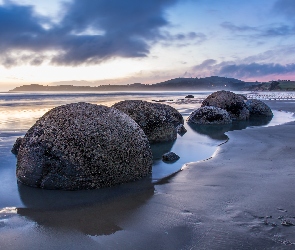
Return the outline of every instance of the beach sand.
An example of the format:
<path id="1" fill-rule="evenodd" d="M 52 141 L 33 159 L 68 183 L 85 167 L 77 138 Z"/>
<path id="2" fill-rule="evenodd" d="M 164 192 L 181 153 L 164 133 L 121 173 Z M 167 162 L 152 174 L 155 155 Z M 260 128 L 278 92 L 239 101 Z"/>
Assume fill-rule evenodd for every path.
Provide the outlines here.
<path id="1" fill-rule="evenodd" d="M 5 229 L 0 225 L 0 249 L 295 249 L 295 225 L 295 203 L 295 121 L 287 124 L 270 127 L 255 127 L 226 133 L 229 139 L 226 143 L 220 145 L 212 158 L 196 163 L 190 163 L 180 172 L 157 183 L 152 183 L 147 180 L 115 187 L 104 193 L 109 199 L 98 201 L 94 204 L 73 209 L 62 208 L 46 209 L 47 204 L 29 204 L 36 201 L 33 193 L 21 199 L 28 204 L 28 208 L 17 209 L 17 213 L 23 216 L 16 216 Z M 265 101 L 273 109 L 295 112 L 295 103 L 291 101 Z M 107 192 L 118 195 L 116 199 L 108 196 Z M 50 194 L 47 199 L 50 204 Z M 52 201 L 57 198 L 52 196 Z"/>

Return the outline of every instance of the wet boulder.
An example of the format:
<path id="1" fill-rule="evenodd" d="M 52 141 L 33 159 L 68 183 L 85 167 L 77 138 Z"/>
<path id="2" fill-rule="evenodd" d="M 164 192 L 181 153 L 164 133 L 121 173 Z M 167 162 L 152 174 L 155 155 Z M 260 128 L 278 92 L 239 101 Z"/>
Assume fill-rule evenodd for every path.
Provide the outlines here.
<path id="1" fill-rule="evenodd" d="M 137 180 L 151 173 L 152 167 L 152 155 L 148 140 L 142 129 L 127 115 L 115 109 L 104 106 L 85 103 L 75 103 L 57 107 L 49 111 L 36 122 L 28 131 L 24 137 L 18 153 L 17 162 L 17 177 L 20 182 L 29 186 L 50 189 L 76 190 L 85 189 L 92 189 L 110 186 L 127 182 Z"/>
<path id="2" fill-rule="evenodd" d="M 249 119 L 250 114 L 244 101 L 244 98 L 241 96 L 232 92 L 221 90 L 223 91 L 218 91 L 213 93 L 206 98 L 202 103 L 201 107 L 208 106 L 212 106 L 224 109 L 227 111 L 233 120 L 245 120 Z"/>
<path id="3" fill-rule="evenodd" d="M 223 109 L 217 107 L 209 106 L 204 106 L 192 112 L 188 118 L 187 119 L 188 122 L 192 122 L 193 123 L 202 125 L 215 124 L 228 124 L 232 123 L 232 121 L 231 117 L 227 111 Z"/>
<path id="4" fill-rule="evenodd" d="M 172 162 L 177 161 L 180 157 L 176 154 L 173 152 L 169 152 L 164 154 L 163 153 L 162 160 L 168 162 Z"/>
<path id="5" fill-rule="evenodd" d="M 249 99 L 248 101 L 247 99 L 246 105 L 248 109 L 250 112 L 250 116 L 259 116 L 272 117 L 273 115 L 271 108 L 266 104 L 262 101 L 254 99 Z"/>
<path id="6" fill-rule="evenodd" d="M 173 140 L 177 139 L 177 134 L 176 127 L 180 124 L 184 123 L 182 115 L 178 111 L 172 107 L 168 105 L 159 103 L 153 103 L 145 101 L 137 100 L 127 100 L 114 104 L 112 107 L 117 109 L 125 113 L 131 117 L 143 130 L 151 143 L 157 142 L 161 142 Z"/>

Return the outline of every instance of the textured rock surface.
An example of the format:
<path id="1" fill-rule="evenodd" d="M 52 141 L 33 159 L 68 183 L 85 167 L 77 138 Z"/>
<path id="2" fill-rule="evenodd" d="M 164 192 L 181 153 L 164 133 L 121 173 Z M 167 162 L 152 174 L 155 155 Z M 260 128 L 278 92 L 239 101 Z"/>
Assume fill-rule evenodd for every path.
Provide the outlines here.
<path id="1" fill-rule="evenodd" d="M 187 131 L 183 124 L 179 124 L 176 128 L 177 133 L 182 136 L 187 132 Z"/>
<path id="2" fill-rule="evenodd" d="M 129 115 L 143 130 L 151 143 L 156 142 L 160 142 L 172 140 L 176 139 L 177 133 L 175 127 L 180 124 L 183 124 L 183 118 L 181 114 L 177 110 L 172 107 L 168 105 L 158 103 L 154 103 L 138 100 L 127 100 L 114 104 L 113 107 Z"/>
<path id="3" fill-rule="evenodd" d="M 16 155 L 17 155 L 21 144 L 23 139 L 22 137 L 18 137 L 13 146 L 11 150 L 12 153 Z"/>
<path id="4" fill-rule="evenodd" d="M 202 103 L 202 107 L 207 106 L 213 106 L 221 108 L 226 110 L 230 115 L 233 120 L 247 120 L 249 117 L 249 110 L 248 110 L 243 97 L 232 92 L 221 90 L 223 91 L 218 91 L 213 93 L 206 98 Z"/>
<path id="5" fill-rule="evenodd" d="M 231 117 L 227 111 L 223 109 L 217 107 L 209 106 L 204 106 L 192 112 L 188 118 L 187 119 L 188 122 L 192 122 L 192 123 L 204 125 L 211 124 L 228 124 L 232 122 Z"/>
<path id="6" fill-rule="evenodd" d="M 85 103 L 75 103 L 57 107 L 49 111 L 34 124 L 28 131 L 23 139 L 18 155 L 17 162 L 17 177 L 20 182 L 30 186 L 51 189 L 63 189 L 68 190 L 87 189 L 91 189 L 109 186 L 139 179 L 151 173 L 152 165 L 152 155 L 147 137 L 139 126 L 127 115 L 115 109 L 103 106 Z"/>
<path id="7" fill-rule="evenodd" d="M 273 115 L 272 111 L 271 111 L 270 107 L 263 102 L 259 100 L 253 99 L 249 99 L 248 101 L 247 99 L 246 105 L 249 111 L 250 111 L 250 115 L 257 116 L 263 116 L 272 117 Z"/>
<path id="8" fill-rule="evenodd" d="M 169 162 L 178 160 L 180 157 L 176 154 L 173 152 L 169 152 L 164 154 L 163 153 L 162 160 L 165 161 Z"/>

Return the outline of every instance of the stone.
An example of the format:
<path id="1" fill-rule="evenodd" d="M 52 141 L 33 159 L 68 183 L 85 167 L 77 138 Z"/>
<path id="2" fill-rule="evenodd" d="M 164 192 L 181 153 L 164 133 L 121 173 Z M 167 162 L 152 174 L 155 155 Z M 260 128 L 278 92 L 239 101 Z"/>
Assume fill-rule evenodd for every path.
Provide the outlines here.
<path id="1" fill-rule="evenodd" d="M 192 95 L 189 95 L 185 96 L 185 98 L 194 98 L 194 96 Z"/>
<path id="2" fill-rule="evenodd" d="M 228 124 L 232 123 L 232 121 L 231 117 L 227 111 L 223 109 L 217 107 L 209 106 L 204 106 L 192 112 L 188 118 L 187 119 L 188 122 L 192 122 L 193 123 L 202 125 L 217 124 Z"/>
<path id="3" fill-rule="evenodd" d="M 247 99 L 246 105 L 250 113 L 250 116 L 259 116 L 272 117 L 273 115 L 271 108 L 266 104 L 262 101 L 254 99 L 249 99 L 248 101 Z"/>
<path id="4" fill-rule="evenodd" d="M 178 111 L 172 107 L 168 105 L 160 103 L 153 103 L 145 101 L 137 100 L 125 100 L 127 101 L 122 101 L 115 104 L 112 107 L 117 109 L 125 113 L 131 117 L 143 130 L 149 139 L 150 143 L 161 142 L 173 140 L 177 139 L 177 133 L 175 127 L 179 125 L 184 123 L 182 115 Z"/>
<path id="5" fill-rule="evenodd" d="M 224 109 L 230 114 L 232 120 L 245 120 L 249 119 L 250 113 L 244 101 L 244 98 L 239 95 L 229 91 L 221 90 L 223 91 L 218 91 L 213 93 L 206 98 L 202 103 L 201 107 L 208 106 L 212 106 Z"/>
<path id="6" fill-rule="evenodd" d="M 152 170 L 152 154 L 148 140 L 142 129 L 130 117 L 116 109 L 100 105 L 85 103 L 73 103 L 54 108 L 41 117 L 27 132 L 23 139 L 17 158 L 17 168 L 16 172 L 18 180 L 22 183 L 29 186 L 50 189 L 76 190 L 85 189 L 93 189 L 111 186 L 140 179 L 150 174 Z"/>
<path id="7" fill-rule="evenodd" d="M 15 142 L 11 150 L 12 153 L 16 155 L 17 155 L 23 139 L 22 137 L 18 137 Z"/>
<path id="8" fill-rule="evenodd" d="M 176 128 L 177 133 L 182 136 L 187 132 L 187 131 L 183 124 L 179 124 Z"/>
<path id="9" fill-rule="evenodd" d="M 178 160 L 180 157 L 176 154 L 173 152 L 169 152 L 164 154 L 163 153 L 162 160 L 168 162 L 172 162 Z"/>

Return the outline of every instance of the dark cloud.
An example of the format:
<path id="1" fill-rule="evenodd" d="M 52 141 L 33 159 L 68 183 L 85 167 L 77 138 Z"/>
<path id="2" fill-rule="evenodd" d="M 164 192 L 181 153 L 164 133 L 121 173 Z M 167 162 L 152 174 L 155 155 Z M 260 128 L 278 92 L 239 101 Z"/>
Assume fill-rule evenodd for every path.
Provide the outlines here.
<path id="1" fill-rule="evenodd" d="M 219 63 L 212 59 L 208 59 L 202 63 L 193 67 L 194 72 L 197 74 L 202 74 L 206 73 L 208 75 L 214 75 L 247 79 L 245 78 L 261 77 L 271 75 L 280 75 L 292 73 L 295 73 L 295 63 L 283 65 L 282 64 L 266 63 L 238 63 L 226 61 Z"/>
<path id="2" fill-rule="evenodd" d="M 253 27 L 245 25 L 238 26 L 230 22 L 223 22 L 220 26 L 232 32 L 241 34 L 244 33 L 249 37 L 252 38 L 259 38 L 276 37 L 287 36 L 291 36 L 295 35 L 295 29 L 293 26 L 282 24 L 274 24 L 267 26 L 263 26 Z"/>
<path id="3" fill-rule="evenodd" d="M 64 15 L 58 24 L 52 23 L 49 19 L 36 15 L 32 6 L 22 6 L 14 4 L 9 1 L 0 6 L 0 48 L 2 52 L 0 55 L 2 63 L 9 66 L 26 61 L 33 64 L 40 64 L 44 58 L 49 58 L 53 64 L 66 65 L 73 65 L 93 63 L 98 63 L 105 60 L 116 57 L 144 57 L 148 55 L 151 44 L 164 40 L 174 41 L 195 40 L 203 40 L 205 35 L 193 32 L 185 34 L 172 35 L 163 33 L 161 29 L 169 24 L 165 12 L 169 7 L 182 0 L 151 0 L 147 1 L 129 0 L 73 0 L 72 2 L 64 4 Z M 18 51 L 26 54 L 31 53 L 32 59 L 16 60 L 14 54 Z M 34 54 L 39 52 L 39 57 Z M 48 57 L 48 51 L 52 53 Z"/>

